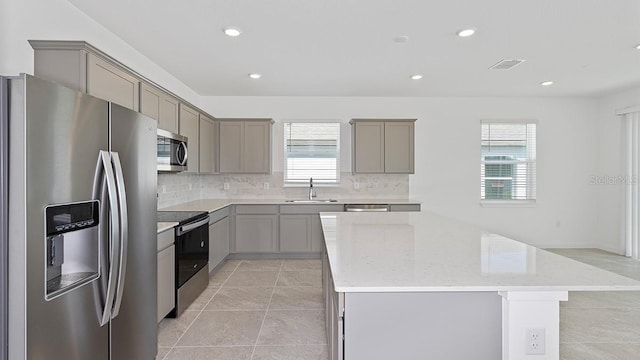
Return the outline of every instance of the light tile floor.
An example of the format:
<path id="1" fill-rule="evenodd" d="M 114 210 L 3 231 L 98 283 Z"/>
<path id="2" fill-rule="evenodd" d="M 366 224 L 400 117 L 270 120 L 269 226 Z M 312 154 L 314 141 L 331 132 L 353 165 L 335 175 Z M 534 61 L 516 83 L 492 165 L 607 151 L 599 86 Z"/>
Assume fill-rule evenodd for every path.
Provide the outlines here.
<path id="1" fill-rule="evenodd" d="M 560 360 L 623 360 L 640 359 L 640 292 L 569 292 L 569 301 L 561 302 L 560 315 Z M 640 280 L 640 262 L 622 256 L 596 249 L 553 249 L 552 252 L 635 279 Z"/>
<path id="2" fill-rule="evenodd" d="M 159 351 L 156 360 L 189 360 L 193 359 L 256 360 L 278 359 L 315 360 L 327 359 L 327 341 L 324 329 L 324 316 L 321 287 L 321 260 L 281 260 L 228 260 L 210 279 L 209 286 L 179 319 L 164 319 L 159 326 Z"/>
<path id="3" fill-rule="evenodd" d="M 211 277 L 209 286 L 179 319 L 165 319 L 160 323 L 158 360 L 189 360 L 194 359 L 254 360 L 277 359 L 315 360 L 328 358 L 325 332 L 321 288 L 321 260 L 229 260 Z M 570 292 L 568 302 L 561 302 L 560 339 L 561 343 L 560 360 L 621 360 L 640 359 L 640 292 Z M 623 275 L 640 280 L 640 262 L 607 252 L 593 249 L 553 249 L 552 252 Z"/>

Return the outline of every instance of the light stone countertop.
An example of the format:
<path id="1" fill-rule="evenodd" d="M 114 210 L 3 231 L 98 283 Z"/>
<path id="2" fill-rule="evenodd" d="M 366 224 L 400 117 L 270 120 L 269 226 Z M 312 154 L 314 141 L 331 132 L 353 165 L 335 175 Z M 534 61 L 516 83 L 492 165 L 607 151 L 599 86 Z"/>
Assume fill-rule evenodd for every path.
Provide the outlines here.
<path id="1" fill-rule="evenodd" d="M 445 292 L 492 291 L 593 291 L 640 290 L 640 282 L 495 234 L 487 232 L 473 226 L 428 212 L 363 213 L 320 213 L 329 262 L 337 292 Z"/>
<path id="2" fill-rule="evenodd" d="M 167 211 L 205 211 L 210 212 L 218 210 L 230 205 L 254 204 L 277 205 L 325 205 L 362 204 L 419 204 L 422 202 L 409 199 L 339 199 L 335 202 L 305 203 L 300 203 L 286 202 L 293 199 L 202 199 L 188 202 L 160 209 L 158 210 Z M 305 200 L 303 199 L 294 199 L 297 200 Z"/>
<path id="3" fill-rule="evenodd" d="M 157 222 L 157 234 L 164 232 L 173 228 L 177 225 L 178 225 L 178 222 Z"/>

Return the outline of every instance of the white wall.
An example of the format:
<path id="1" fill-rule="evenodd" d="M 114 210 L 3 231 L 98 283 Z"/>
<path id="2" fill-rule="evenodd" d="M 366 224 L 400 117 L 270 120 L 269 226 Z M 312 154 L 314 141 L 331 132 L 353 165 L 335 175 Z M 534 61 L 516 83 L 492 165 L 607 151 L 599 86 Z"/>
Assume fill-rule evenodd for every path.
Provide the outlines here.
<path id="1" fill-rule="evenodd" d="M 601 177 L 617 178 L 625 175 L 624 161 L 625 157 L 624 150 L 625 142 L 623 117 L 614 115 L 617 110 L 632 106 L 640 106 L 640 87 L 621 92 L 599 99 L 598 106 L 598 120 L 597 127 L 599 141 L 598 158 L 599 169 L 597 175 Z M 598 226 L 597 230 L 598 236 L 601 241 L 601 248 L 607 250 L 624 254 L 624 214 L 623 207 L 625 203 L 625 185 L 618 181 L 609 181 L 605 184 L 593 185 L 597 188 L 598 204 Z"/>
<path id="2" fill-rule="evenodd" d="M 278 124 L 287 119 L 338 119 L 346 123 L 350 118 L 365 117 L 419 118 L 416 124 L 416 174 L 410 176 L 410 197 L 423 201 L 423 208 L 472 223 L 535 245 L 554 247 L 598 247 L 598 239 L 595 232 L 597 215 L 597 189 L 589 185 L 589 178 L 597 172 L 597 153 L 596 100 L 586 98 L 416 98 L 246 97 L 202 97 L 202 108 L 218 117 L 273 117 Z M 534 208 L 482 208 L 479 204 L 480 119 L 538 119 L 538 201 Z M 274 163 L 281 168 L 282 158 L 281 151 L 274 151 Z M 280 140 L 273 146 L 282 146 Z M 343 132 L 343 139 L 349 137 Z M 343 147 L 343 157 L 347 154 Z"/>
<path id="3" fill-rule="evenodd" d="M 33 74 L 34 68 L 33 51 L 27 41 L 31 39 L 46 40 L 52 39 L 59 40 L 85 40 L 125 64 L 139 73 L 180 96 L 199 107 L 200 102 L 200 96 L 184 84 L 158 66 L 135 49 L 110 32 L 71 4 L 65 0 L 1 0 L 0 5 L 0 74 L 7 75 L 15 75 L 22 72 Z"/>
<path id="4" fill-rule="evenodd" d="M 473 223 L 536 245 L 547 246 L 597 246 L 612 250 L 620 249 L 618 188 L 589 185 L 589 178 L 594 175 L 620 175 L 620 129 L 613 114 L 613 109 L 638 104 L 640 89 L 602 99 L 599 103 L 591 99 L 493 98 L 380 98 L 228 97 L 202 97 L 65 0 L 3 0 L 0 4 L 0 74 L 33 73 L 33 53 L 27 39 L 54 39 L 85 40 L 147 77 L 218 117 L 272 117 L 279 121 L 274 133 L 281 134 L 281 121 L 289 119 L 339 119 L 345 123 L 353 117 L 416 117 L 416 174 L 410 177 L 410 195 L 422 201 L 424 208 Z M 479 203 L 479 120 L 487 118 L 530 118 L 539 120 L 538 141 L 538 204 L 531 208 L 480 208 Z M 350 138 L 343 136 L 343 170 L 348 170 L 350 163 L 347 151 Z M 283 161 L 280 149 L 275 148 L 274 171 L 281 171 Z M 277 137 L 274 148 L 283 140 Z"/>

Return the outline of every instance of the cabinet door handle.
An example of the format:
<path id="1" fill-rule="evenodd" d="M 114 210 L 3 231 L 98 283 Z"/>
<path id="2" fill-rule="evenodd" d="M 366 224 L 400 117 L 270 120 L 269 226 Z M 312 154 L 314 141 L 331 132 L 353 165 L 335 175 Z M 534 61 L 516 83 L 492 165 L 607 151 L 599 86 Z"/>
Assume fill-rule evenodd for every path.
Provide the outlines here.
<path id="1" fill-rule="evenodd" d="M 201 248 L 204 248 L 205 244 L 204 241 L 201 241 L 201 245 L 200 243 Z"/>

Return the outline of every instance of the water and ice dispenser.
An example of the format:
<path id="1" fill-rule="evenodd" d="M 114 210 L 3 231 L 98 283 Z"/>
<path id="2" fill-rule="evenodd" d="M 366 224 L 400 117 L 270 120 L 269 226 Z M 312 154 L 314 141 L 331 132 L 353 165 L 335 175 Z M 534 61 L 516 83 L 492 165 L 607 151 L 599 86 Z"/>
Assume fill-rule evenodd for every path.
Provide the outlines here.
<path id="1" fill-rule="evenodd" d="M 45 220 L 46 234 L 44 243 L 45 249 L 46 289 L 45 298 L 49 300 L 64 294 L 99 277 L 99 220 L 100 206 L 99 201 L 88 201 L 84 202 L 45 206 Z"/>

